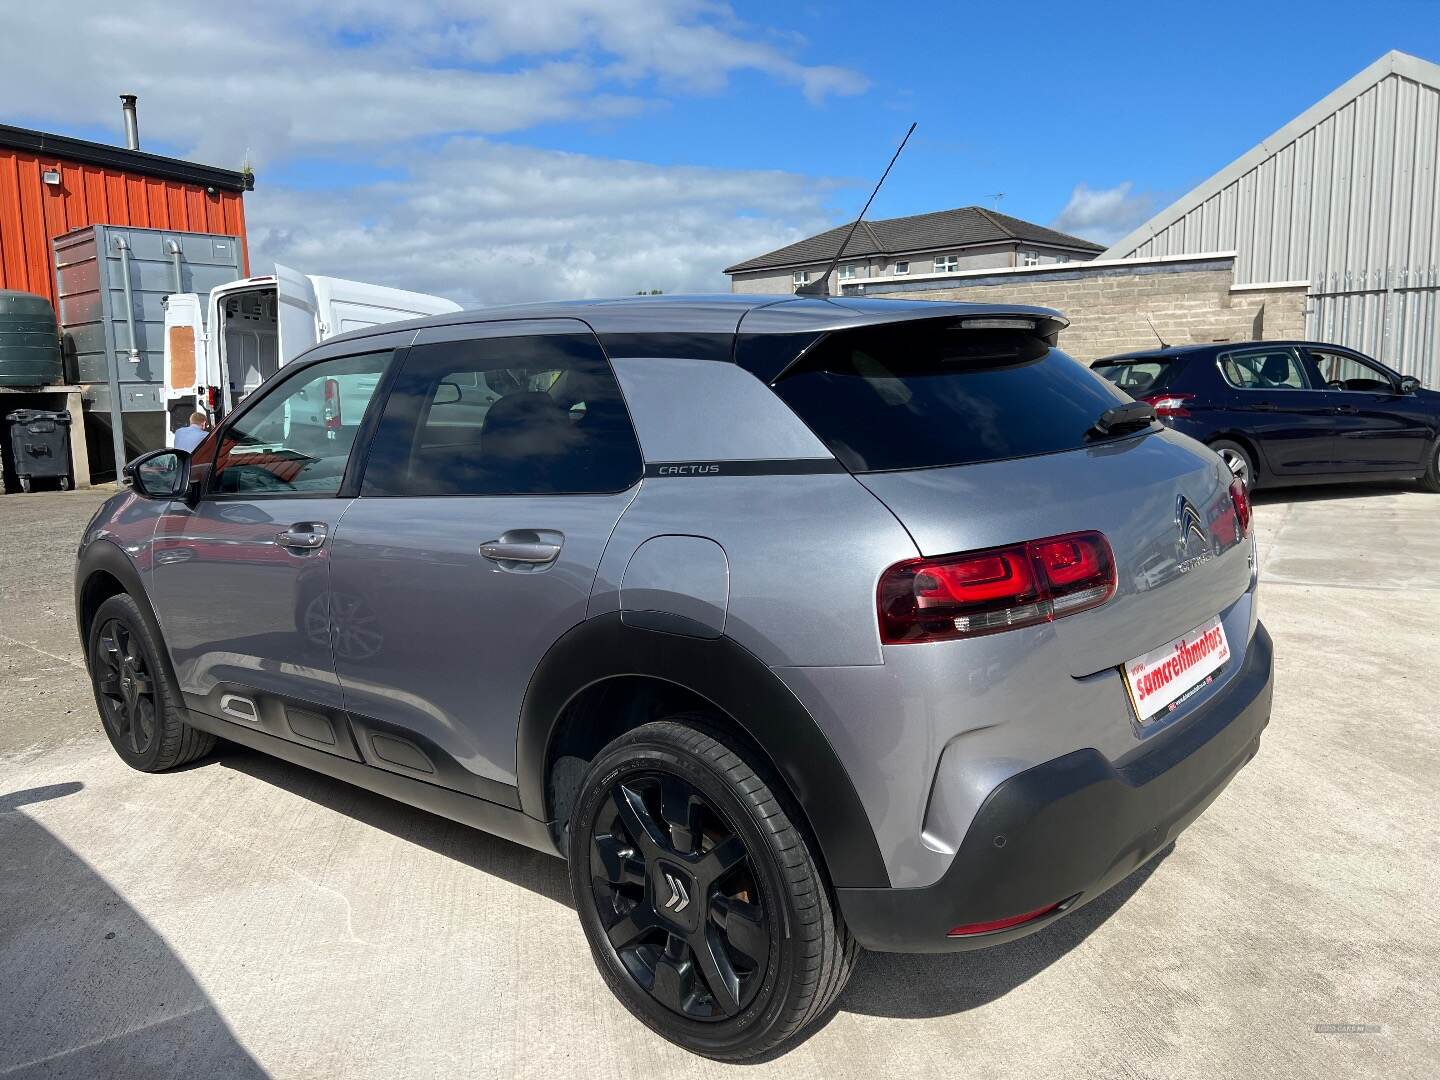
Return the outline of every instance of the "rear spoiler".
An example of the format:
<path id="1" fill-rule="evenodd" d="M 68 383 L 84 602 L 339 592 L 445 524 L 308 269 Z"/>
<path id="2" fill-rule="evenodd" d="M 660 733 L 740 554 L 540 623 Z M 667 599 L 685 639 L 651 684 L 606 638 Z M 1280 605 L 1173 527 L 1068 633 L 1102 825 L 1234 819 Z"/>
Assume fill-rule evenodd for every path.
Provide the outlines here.
<path id="1" fill-rule="evenodd" d="M 918 303 L 901 312 L 884 312 L 885 317 L 855 319 L 827 329 L 805 333 L 755 333 L 744 319 L 736 342 L 735 357 L 736 363 L 771 385 L 795 371 L 822 343 L 839 334 L 876 329 L 887 326 L 922 329 L 1015 333 L 1046 349 L 1057 347 L 1059 334 L 1070 322 L 1057 312 L 1042 308 L 992 308 L 975 305 L 970 309 L 953 310 L 938 317 L 930 312 L 915 310 L 929 305 Z"/>

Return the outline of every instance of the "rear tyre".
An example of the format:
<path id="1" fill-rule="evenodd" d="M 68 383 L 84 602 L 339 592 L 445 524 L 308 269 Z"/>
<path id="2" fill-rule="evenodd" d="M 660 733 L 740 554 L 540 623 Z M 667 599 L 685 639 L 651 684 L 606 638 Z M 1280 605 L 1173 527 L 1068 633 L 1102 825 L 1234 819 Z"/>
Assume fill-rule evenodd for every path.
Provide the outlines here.
<path id="1" fill-rule="evenodd" d="M 185 710 L 159 642 L 153 635 L 135 600 L 124 593 L 108 598 L 97 611 L 89 629 L 88 650 L 92 682 L 105 733 L 122 761 L 142 772 L 160 772 L 195 760 L 212 750 L 216 738 L 185 723 Z"/>
<path id="2" fill-rule="evenodd" d="M 1254 468 L 1254 463 L 1248 451 L 1238 443 L 1228 440 L 1218 440 L 1208 445 L 1221 457 L 1234 476 L 1244 481 L 1247 487 L 1252 489 L 1256 486 Z"/>
<path id="3" fill-rule="evenodd" d="M 1431 449 L 1427 471 L 1421 479 L 1421 485 L 1425 490 L 1435 493 L 1440 493 L 1440 439 Z"/>
<path id="4" fill-rule="evenodd" d="M 742 1060 L 769 1052 L 797 1034 L 831 1006 L 848 980 L 859 950 L 844 924 L 809 843 L 764 775 L 727 744 L 702 714 L 682 714 L 641 727 L 615 740 L 598 755 L 582 784 L 570 821 L 567 846 L 572 893 L 598 968 L 612 991 L 638 1019 L 666 1038 L 698 1054 L 722 1060 Z"/>

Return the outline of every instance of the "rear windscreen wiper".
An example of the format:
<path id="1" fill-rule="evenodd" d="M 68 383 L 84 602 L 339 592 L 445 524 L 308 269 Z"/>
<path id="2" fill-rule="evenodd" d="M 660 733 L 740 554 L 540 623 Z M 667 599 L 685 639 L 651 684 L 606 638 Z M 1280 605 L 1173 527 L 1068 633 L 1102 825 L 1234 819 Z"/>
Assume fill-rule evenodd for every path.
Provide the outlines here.
<path id="1" fill-rule="evenodd" d="M 1133 402 L 1106 409 L 1085 434 L 1086 439 L 1094 439 L 1114 437 L 1148 427 L 1156 420 L 1156 413 L 1153 406 L 1144 402 Z"/>

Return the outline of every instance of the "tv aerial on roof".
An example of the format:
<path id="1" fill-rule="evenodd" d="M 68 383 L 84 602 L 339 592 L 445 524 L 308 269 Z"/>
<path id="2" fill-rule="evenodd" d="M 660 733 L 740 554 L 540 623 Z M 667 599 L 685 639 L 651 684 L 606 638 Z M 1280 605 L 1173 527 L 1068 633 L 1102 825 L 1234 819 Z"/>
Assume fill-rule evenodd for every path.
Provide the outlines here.
<path id="1" fill-rule="evenodd" d="M 842 258 L 845 251 L 879 190 L 885 181 L 917 125 L 913 121 L 875 186 L 860 213 L 853 223 L 832 260 L 818 279 L 798 287 L 795 291 L 796 295 L 819 297 L 829 297 L 829 277 L 836 269 Z"/>

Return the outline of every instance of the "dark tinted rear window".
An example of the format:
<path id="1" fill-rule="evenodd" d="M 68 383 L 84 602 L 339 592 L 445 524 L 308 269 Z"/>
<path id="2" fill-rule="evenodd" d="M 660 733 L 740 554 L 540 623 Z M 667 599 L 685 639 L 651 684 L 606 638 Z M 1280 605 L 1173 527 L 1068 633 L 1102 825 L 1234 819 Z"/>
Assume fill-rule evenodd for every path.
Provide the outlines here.
<path id="1" fill-rule="evenodd" d="M 961 330 L 942 326 L 892 326 L 834 334 L 818 346 L 799 368 L 779 381 L 774 389 L 852 472 L 873 472 L 962 464 L 1035 455 L 1078 448 L 1100 414 L 1127 398 L 1087 368 L 1032 336 L 1013 331 Z"/>
<path id="2" fill-rule="evenodd" d="M 1138 398 L 1164 390 L 1181 366 L 1181 361 L 1170 357 L 1145 357 L 1113 361 L 1099 361 L 1092 365 L 1092 370 L 1123 389 L 1133 397 Z"/>

